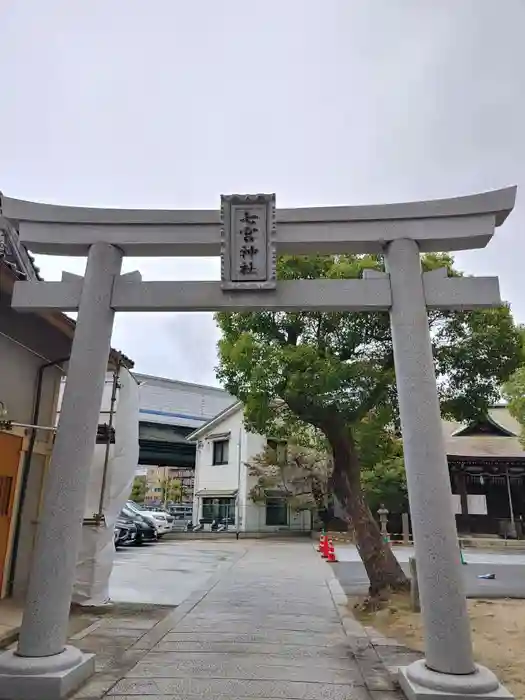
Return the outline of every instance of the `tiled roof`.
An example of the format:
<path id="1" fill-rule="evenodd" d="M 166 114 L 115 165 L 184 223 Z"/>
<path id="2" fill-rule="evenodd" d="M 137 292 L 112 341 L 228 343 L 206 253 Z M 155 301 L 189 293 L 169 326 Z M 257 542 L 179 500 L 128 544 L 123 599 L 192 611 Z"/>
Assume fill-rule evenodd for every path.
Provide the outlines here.
<path id="1" fill-rule="evenodd" d="M 36 265 L 33 257 L 19 240 L 17 231 L 10 221 L 0 216 L 0 262 L 11 269 L 18 279 L 37 280 L 41 280 L 39 269 Z"/>
<path id="2" fill-rule="evenodd" d="M 477 435 L 472 434 L 467 436 L 455 435 L 464 425 L 451 421 L 443 421 L 443 429 L 447 453 L 450 457 L 454 456 L 490 458 L 525 458 L 525 452 L 519 440 L 520 426 L 510 414 L 507 408 L 499 406 L 489 409 L 489 416 L 491 420 L 512 434 L 508 436 L 485 435 L 481 434 Z"/>

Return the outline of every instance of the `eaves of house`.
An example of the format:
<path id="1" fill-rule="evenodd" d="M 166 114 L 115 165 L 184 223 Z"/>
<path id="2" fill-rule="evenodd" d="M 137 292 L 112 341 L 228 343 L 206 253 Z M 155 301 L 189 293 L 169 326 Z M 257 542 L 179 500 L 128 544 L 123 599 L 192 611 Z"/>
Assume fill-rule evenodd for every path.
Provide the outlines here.
<path id="1" fill-rule="evenodd" d="M 243 406 L 242 402 L 238 401 L 229 406 L 196 430 L 187 437 L 188 441 L 193 442 L 198 440 L 208 434 L 215 429 L 224 421 L 231 416 L 238 412 L 242 412 Z"/>

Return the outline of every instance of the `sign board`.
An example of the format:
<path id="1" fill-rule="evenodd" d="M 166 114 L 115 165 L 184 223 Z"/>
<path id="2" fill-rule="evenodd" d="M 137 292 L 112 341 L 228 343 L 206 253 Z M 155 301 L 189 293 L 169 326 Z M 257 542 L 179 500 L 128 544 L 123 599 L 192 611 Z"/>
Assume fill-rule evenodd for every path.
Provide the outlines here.
<path id="1" fill-rule="evenodd" d="M 486 496 L 482 494 L 467 494 L 467 501 L 468 515 L 487 515 L 487 507 Z M 454 512 L 456 515 L 467 514 L 462 512 L 461 501 L 461 496 L 457 494 L 452 495 Z"/>
<path id="2" fill-rule="evenodd" d="M 487 515 L 487 507 L 486 496 L 483 494 L 468 494 L 467 499 L 468 511 L 469 515 Z"/>
<path id="3" fill-rule="evenodd" d="M 260 290 L 276 288 L 276 250 L 275 241 L 276 235 L 275 194 L 257 194 L 253 195 L 221 195 L 221 285 L 223 290 Z"/>

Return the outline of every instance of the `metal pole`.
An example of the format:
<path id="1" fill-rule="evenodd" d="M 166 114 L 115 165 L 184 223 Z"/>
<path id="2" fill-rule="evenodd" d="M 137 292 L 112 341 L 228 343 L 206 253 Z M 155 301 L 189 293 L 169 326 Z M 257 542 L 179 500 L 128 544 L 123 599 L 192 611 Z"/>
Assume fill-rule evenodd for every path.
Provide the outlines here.
<path id="1" fill-rule="evenodd" d="M 237 483 L 236 506 L 235 522 L 236 532 L 237 539 L 238 539 L 239 527 L 239 522 L 241 517 L 240 502 L 240 489 L 241 469 L 242 447 L 242 426 L 239 430 L 238 439 L 238 448 L 237 453 L 238 464 Z"/>
<path id="2" fill-rule="evenodd" d="M 105 452 L 101 487 L 99 505 L 97 517 L 100 521 L 103 516 L 104 503 L 105 497 L 109 459 L 111 444 L 111 433 L 113 426 L 113 422 L 115 407 L 118 386 L 119 386 L 118 382 L 121 365 L 120 357 L 113 374 L 113 380 L 109 414 L 108 433 Z"/>
<path id="3" fill-rule="evenodd" d="M 16 427 L 29 429 L 33 429 L 36 431 L 40 430 L 45 431 L 56 432 L 57 428 L 50 426 L 43 426 L 39 425 L 22 423 L 14 422 L 10 422 L 11 427 Z"/>
<path id="4" fill-rule="evenodd" d="M 69 613 L 82 526 L 90 466 L 94 451 L 114 318 L 111 301 L 114 279 L 121 272 L 122 252 L 113 246 L 105 243 L 97 243 L 90 247 L 62 406 L 55 443 L 45 483 L 42 513 L 37 534 L 17 653 L 20 657 L 48 657 L 59 654 L 64 650 L 67 637 Z"/>

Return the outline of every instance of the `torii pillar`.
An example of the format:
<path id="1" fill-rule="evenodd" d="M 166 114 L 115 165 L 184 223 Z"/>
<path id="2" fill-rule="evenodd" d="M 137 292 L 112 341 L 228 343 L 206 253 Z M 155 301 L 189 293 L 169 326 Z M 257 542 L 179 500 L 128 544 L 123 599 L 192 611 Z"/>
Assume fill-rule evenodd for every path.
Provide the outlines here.
<path id="1" fill-rule="evenodd" d="M 515 188 L 463 198 L 380 206 L 276 210 L 272 195 L 236 196 L 223 199 L 223 220 L 218 212 L 99 210 L 44 205 L 5 198 L 0 201 L 0 212 L 19 226 L 20 238 L 33 252 L 89 256 L 85 280 L 66 275 L 61 282 L 16 282 L 12 305 L 19 309 L 79 311 L 60 421 L 45 489 L 44 502 L 18 649 L 0 654 L 0 699 L 5 700 L 60 700 L 93 671 L 93 657 L 66 645 L 68 616 L 80 536 L 89 465 L 94 446 L 114 313 L 118 311 L 255 311 L 259 310 L 390 311 L 408 488 L 414 534 L 425 637 L 426 659 L 400 670 L 400 681 L 405 694 L 412 700 L 512 698 L 491 671 L 474 663 L 455 523 L 426 309 L 474 309 L 500 304 L 498 278 L 447 278 L 446 269 L 421 273 L 420 252 L 482 248 L 514 207 Z M 361 280 L 319 280 L 275 281 L 275 255 L 286 254 L 383 253 L 388 273 L 369 272 Z M 135 274 L 119 276 L 122 255 L 174 256 L 223 255 L 223 282 L 142 282 Z M 250 237 L 249 251 L 239 240 L 239 233 Z M 251 282 L 242 276 L 249 270 Z"/>
<path id="2" fill-rule="evenodd" d="M 460 553 L 452 502 L 450 480 L 439 405 L 419 248 L 415 240 L 399 239 L 386 246 L 385 257 L 392 293 L 390 316 L 405 466 L 414 538 L 422 614 L 425 628 L 425 659 L 400 670 L 400 683 L 408 698 L 420 699 L 432 697 L 454 698 L 511 697 L 490 670 L 474 663 L 470 627 L 460 561 Z M 435 282 L 439 282 L 440 269 L 429 273 Z"/>

